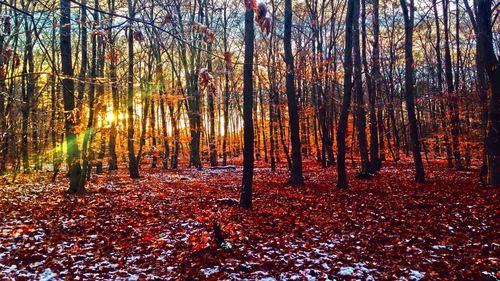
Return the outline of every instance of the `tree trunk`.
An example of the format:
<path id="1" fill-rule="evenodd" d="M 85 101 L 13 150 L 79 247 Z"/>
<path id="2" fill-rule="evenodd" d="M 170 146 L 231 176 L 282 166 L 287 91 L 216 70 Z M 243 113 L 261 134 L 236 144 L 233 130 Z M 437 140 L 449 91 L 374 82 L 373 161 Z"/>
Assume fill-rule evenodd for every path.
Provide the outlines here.
<path id="1" fill-rule="evenodd" d="M 338 178 L 337 187 L 342 188 L 347 188 L 348 185 L 345 160 L 346 148 L 346 137 L 350 104 L 352 91 L 352 79 L 353 65 L 352 63 L 353 59 L 352 55 L 353 33 L 353 26 L 355 18 L 355 9 L 359 10 L 359 0 L 349 0 L 347 4 L 346 19 L 345 44 L 344 57 L 344 94 L 342 99 L 342 103 L 337 134 L 337 159 L 338 163 L 337 166 Z"/>
<path id="2" fill-rule="evenodd" d="M 135 1 L 133 4 L 133 0 L 128 0 L 128 9 L 130 20 L 129 19 L 128 38 L 128 78 L 127 101 L 127 115 L 128 120 L 127 124 L 128 128 L 127 133 L 127 141 L 129 164 L 129 176 L 134 179 L 139 178 L 139 174 L 138 165 L 134 150 L 134 109 L 133 105 L 134 91 L 134 52 L 133 43 L 134 39 L 133 32 L 133 20 L 132 20 L 135 16 Z"/>
<path id="3" fill-rule="evenodd" d="M 457 100 L 456 94 L 459 94 L 454 91 L 453 75 L 451 55 L 449 37 L 449 27 L 448 12 L 449 0 L 443 0 L 442 4 L 443 6 L 443 20 L 444 30 L 445 70 L 445 76 L 447 87 L 447 93 L 449 101 L 449 105 L 451 118 L 451 129 L 452 139 L 453 153 L 455 161 L 455 168 L 459 170 L 463 169 L 461 162 L 461 158 L 460 153 L 458 136 L 459 132 Z"/>
<path id="4" fill-rule="evenodd" d="M 243 83 L 243 92 L 244 104 L 243 108 L 244 128 L 244 144 L 243 167 L 243 174 L 240 201 L 239 203 L 242 208 L 252 208 L 252 189 L 253 179 L 254 157 L 254 150 L 253 143 L 254 135 L 252 111 L 253 105 L 253 67 L 254 45 L 254 13 L 252 5 L 246 5 L 244 32 L 244 43 L 245 41 L 244 56 Z"/>
<path id="5" fill-rule="evenodd" d="M 286 91 L 288 103 L 290 137 L 291 141 L 292 157 L 292 167 L 289 182 L 293 184 L 299 184 L 305 182 L 302 173 L 302 161 L 300 147 L 301 147 L 300 140 L 299 117 L 298 113 L 297 98 L 295 92 L 294 78 L 295 76 L 294 62 L 291 43 L 292 27 L 292 0 L 285 0 L 284 37 L 284 46 L 286 69 Z"/>
<path id="6" fill-rule="evenodd" d="M 353 35 L 354 65 L 354 86 L 356 106 L 356 122 L 355 122 L 357 133 L 359 151 L 361 159 L 361 169 L 359 173 L 359 177 L 367 177 L 369 173 L 370 164 L 369 160 L 367 139 L 366 132 L 366 116 L 364 98 L 364 94 L 362 84 L 362 66 L 360 48 L 360 40 L 359 19 L 360 12 L 359 6 L 354 10 Z"/>
<path id="7" fill-rule="evenodd" d="M 72 66 L 71 33 L 71 17 L 70 0 L 60 0 L 60 7 L 61 14 L 60 23 L 60 40 L 61 62 L 61 69 L 64 77 L 62 80 L 63 94 L 65 117 L 65 126 L 67 153 L 67 162 L 69 165 L 70 186 L 67 192 L 80 194 L 85 192 L 84 186 L 79 184 L 81 169 L 78 145 L 76 135 L 77 115 L 76 117 L 74 94 L 74 82 L 72 78 L 74 74 Z"/>
<path id="8" fill-rule="evenodd" d="M 444 100 L 443 90 L 442 65 L 441 46 L 440 39 L 440 21 L 439 19 L 436 0 L 433 0 L 433 7 L 435 19 L 436 31 L 436 42 L 437 78 L 437 89 L 439 97 L 439 107 L 441 122 L 441 128 L 443 132 L 448 166 L 449 168 L 453 167 L 452 158 L 451 146 L 449 140 L 448 129 L 445 105 Z"/>
<path id="9" fill-rule="evenodd" d="M 108 161 L 109 170 L 118 170 L 116 147 L 116 140 L 118 132 L 117 127 L 119 103 L 118 90 L 117 80 L 116 67 L 117 56 L 115 47 L 114 36 L 112 32 L 112 28 L 110 27 L 108 30 L 109 46 L 110 49 L 109 54 L 110 58 L 109 73 L 111 86 L 112 100 L 112 105 L 113 119 L 111 123 L 110 131 L 109 146 L 109 163 Z M 115 0 L 111 0 L 108 3 L 111 14 L 115 12 Z M 110 25 L 111 26 L 113 25 L 113 17 L 109 17 Z"/>
<path id="10" fill-rule="evenodd" d="M 413 72 L 414 65 L 412 49 L 413 39 L 414 8 L 414 0 L 410 0 L 409 10 L 405 0 L 400 0 L 403 12 L 405 27 L 405 97 L 407 109 L 412 150 L 415 166 L 416 173 L 415 178 L 416 182 L 425 182 L 425 175 L 420 152 L 420 145 L 417 122 L 415 112 L 414 89 L 414 81 Z"/>
<path id="11" fill-rule="evenodd" d="M 367 50 L 366 17 L 366 0 L 363 0 L 362 32 L 363 34 L 363 50 L 364 66 L 367 79 L 369 103 L 369 111 L 370 121 L 369 125 L 370 135 L 370 172 L 377 172 L 380 168 L 379 139 L 379 129 L 377 117 L 376 104 L 379 87 L 379 23 L 378 25 L 379 20 L 378 16 L 379 4 L 378 0 L 373 0 L 373 24 L 374 36 L 372 66 L 370 74 L 368 64 L 366 57 Z"/>
<path id="12" fill-rule="evenodd" d="M 492 0 L 478 0 L 478 13 L 477 18 L 479 35 L 481 39 L 480 51 L 483 55 L 485 68 L 489 78 L 491 90 L 491 97 L 489 105 L 488 120 L 488 125 L 486 141 L 486 150 L 487 166 L 488 184 L 495 186 L 500 186 L 500 62 L 495 54 L 493 42 L 493 38 L 491 12 Z"/>

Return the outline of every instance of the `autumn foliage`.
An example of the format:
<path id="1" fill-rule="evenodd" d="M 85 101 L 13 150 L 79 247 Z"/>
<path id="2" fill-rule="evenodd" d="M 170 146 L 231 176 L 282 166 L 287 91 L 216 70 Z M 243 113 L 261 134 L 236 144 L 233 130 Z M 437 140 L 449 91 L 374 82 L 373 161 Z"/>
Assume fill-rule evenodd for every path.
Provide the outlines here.
<path id="1" fill-rule="evenodd" d="M 258 164 L 256 175 L 254 209 L 244 211 L 233 205 L 229 199 L 238 197 L 241 170 L 190 170 L 166 171 L 146 169 L 142 179 L 132 181 L 124 170 L 109 174 L 96 176 L 88 185 L 88 194 L 81 196 L 68 196 L 65 192 L 65 178 L 49 185 L 46 178 L 34 182 L 32 176 L 21 176 L 16 184 L 4 185 L 0 191 L 0 214 L 3 220 L 0 230 L 0 277 L 25 277 L 32 279 L 50 269 L 57 278 L 130 278 L 136 276 L 142 279 L 157 278 L 187 279 L 192 278 L 215 280 L 230 278 L 253 279 L 272 277 L 279 279 L 335 278 L 344 279 L 410 279 L 420 274 L 426 279 L 495 280 L 499 272 L 498 216 L 499 196 L 498 190 L 483 189 L 475 176 L 476 170 L 458 172 L 447 170 L 442 163 L 435 162 L 430 165 L 428 183 L 412 185 L 411 162 L 404 161 L 396 165 L 390 164 L 370 181 L 356 179 L 354 173 L 349 174 L 353 188 L 349 190 L 334 189 L 334 168 L 323 169 L 316 163 L 306 162 L 304 167 L 307 186 L 286 186 L 287 171 L 283 166 L 275 174 Z M 215 225 L 220 228 L 224 246 L 213 233 Z"/>

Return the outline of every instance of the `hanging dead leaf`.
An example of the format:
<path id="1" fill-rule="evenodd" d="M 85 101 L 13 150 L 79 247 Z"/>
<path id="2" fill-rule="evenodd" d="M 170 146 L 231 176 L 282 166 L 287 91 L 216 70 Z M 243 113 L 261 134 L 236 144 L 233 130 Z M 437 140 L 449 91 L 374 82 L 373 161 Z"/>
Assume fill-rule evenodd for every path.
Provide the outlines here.
<path id="1" fill-rule="evenodd" d="M 202 90 L 204 90 L 208 86 L 213 83 L 214 78 L 209 72 L 207 68 L 201 68 L 199 72 L 199 84 Z"/>
<path id="2" fill-rule="evenodd" d="M 224 55 L 224 60 L 228 63 L 232 63 L 232 53 L 230 52 L 225 52 Z"/>
<path id="3" fill-rule="evenodd" d="M 140 30 L 134 30 L 133 35 L 134 40 L 138 41 L 139 42 L 145 41 L 144 40 L 144 36 Z"/>

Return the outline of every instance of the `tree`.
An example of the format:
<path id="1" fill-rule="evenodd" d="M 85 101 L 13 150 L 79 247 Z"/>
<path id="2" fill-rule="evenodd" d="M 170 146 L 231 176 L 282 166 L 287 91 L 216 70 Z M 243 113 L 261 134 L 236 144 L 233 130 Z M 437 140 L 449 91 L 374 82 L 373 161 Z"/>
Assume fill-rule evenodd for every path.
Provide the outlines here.
<path id="1" fill-rule="evenodd" d="M 366 0 L 362 0 L 362 30 L 363 38 L 362 42 L 363 50 L 363 62 L 366 75 L 369 103 L 369 111 L 370 121 L 369 125 L 370 135 L 370 172 L 375 172 L 380 169 L 381 163 L 379 149 L 379 129 L 376 110 L 376 103 L 377 95 L 380 95 L 380 91 L 379 48 L 379 0 L 373 0 L 373 44 L 372 67 L 370 72 L 366 56 L 367 50 L 366 14 Z M 383 138 L 381 144 L 383 146 Z"/>
<path id="2" fill-rule="evenodd" d="M 209 119 L 209 157 L 210 165 L 213 167 L 217 166 L 218 162 L 217 155 L 217 145 L 215 131 L 215 117 L 214 96 L 216 95 L 215 91 L 215 87 L 208 87 L 207 96 L 208 109 Z M 208 40 L 207 45 L 207 68 L 210 73 L 213 71 L 212 60 L 212 42 Z M 206 2 L 205 8 L 206 24 L 207 28 L 210 28 L 210 22 L 211 20 L 209 16 L 208 9 L 209 6 Z M 213 1 L 211 4 L 213 5 Z"/>
<path id="3" fill-rule="evenodd" d="M 484 59 L 484 66 L 489 78 L 491 90 L 491 96 L 489 104 L 487 137 L 485 142 L 487 163 L 488 184 L 495 186 L 500 186 L 500 62 L 494 51 L 492 25 L 492 15 L 491 8 L 493 0 L 478 0 L 478 9 L 477 20 L 480 43 L 480 51 Z"/>
<path id="4" fill-rule="evenodd" d="M 415 177 L 416 182 L 425 182 L 425 174 L 420 152 L 420 145 L 418 133 L 417 121 L 415 113 L 414 86 L 414 79 L 413 40 L 414 9 L 414 0 L 410 0 L 409 8 L 405 0 L 400 0 L 401 6 L 403 11 L 405 31 L 405 98 L 409 123 L 409 126 L 412 150 L 416 172 Z"/>
<path id="5" fill-rule="evenodd" d="M 128 120 L 127 124 L 128 128 L 127 133 L 127 142 L 129 161 L 129 173 L 130 177 L 135 179 L 140 177 L 138 167 L 138 165 L 134 150 L 134 81 L 134 29 L 133 25 L 134 23 L 133 19 L 135 16 L 135 6 L 136 2 L 133 0 L 129 0 L 128 3 L 129 20 L 128 21 L 129 26 L 128 31 L 128 72 L 127 105 L 127 116 Z"/>
<path id="6" fill-rule="evenodd" d="M 344 90 L 337 133 L 337 158 L 338 162 L 337 167 L 338 178 L 337 187 L 342 188 L 347 188 L 348 186 L 345 161 L 346 147 L 346 137 L 350 104 L 353 84 L 352 80 L 353 64 L 352 65 L 353 58 L 352 54 L 353 34 L 353 26 L 355 18 L 355 10 L 359 8 L 359 0 L 349 0 L 347 4 L 346 19 L 345 44 L 344 57 Z"/>
<path id="7" fill-rule="evenodd" d="M 227 165 L 227 147 L 228 137 L 229 115 L 229 110 L 230 88 L 230 82 L 231 60 L 231 55 L 228 48 L 228 19 L 227 12 L 228 8 L 226 3 L 223 9 L 223 48 L 225 56 L 224 73 L 224 97 L 223 108 L 224 122 L 223 129 L 224 133 L 222 143 L 222 152 L 223 154 L 222 165 L 225 166 Z"/>
<path id="8" fill-rule="evenodd" d="M 455 161 L 455 168 L 459 170 L 463 169 L 461 161 L 459 146 L 459 141 L 458 137 L 459 133 L 459 123 L 458 108 L 457 95 L 458 93 L 454 91 L 453 75 L 451 55 L 449 37 L 449 27 L 448 12 L 449 0 L 442 0 L 443 10 L 444 39 L 444 43 L 445 57 L 444 56 L 445 63 L 445 76 L 447 88 L 447 92 L 450 100 L 449 105 L 451 116 L 451 126 L 453 153 Z"/>
<path id="9" fill-rule="evenodd" d="M 294 69 L 294 62 L 291 43 L 292 19 L 292 0 L 285 0 L 285 16 L 284 23 L 285 27 L 284 32 L 284 46 L 286 69 L 286 91 L 288 103 L 289 121 L 290 134 L 292 153 L 292 167 L 289 182 L 293 184 L 299 184 L 305 182 L 302 173 L 302 161 L 300 148 L 301 146 L 300 142 L 299 119 L 297 102 L 297 98 L 295 93 L 294 76 L 295 78 Z"/>
<path id="10" fill-rule="evenodd" d="M 484 55 L 481 50 L 483 45 L 479 30 L 478 21 L 476 16 L 477 12 L 477 9 L 472 10 L 469 4 L 468 0 L 464 0 L 465 8 L 471 22 L 473 30 L 475 35 L 476 43 L 476 50 L 475 58 L 477 78 L 477 90 L 479 94 L 481 110 L 481 132 L 484 140 L 483 145 L 482 162 L 483 160 L 482 170 L 486 170 L 487 165 L 486 152 L 486 145 L 485 141 L 487 136 L 488 110 L 487 101 L 488 97 L 487 88 L 488 88 L 487 83 L 486 72 L 484 64 Z M 475 4 L 478 1 L 474 1 Z"/>
<path id="11" fill-rule="evenodd" d="M 447 123 L 446 112 L 443 94 L 442 59 L 441 50 L 440 25 L 440 21 L 437 8 L 437 1 L 433 0 L 433 7 L 436 29 L 436 45 L 435 49 L 436 53 L 436 59 L 437 63 L 436 67 L 437 73 L 437 90 L 439 98 L 439 109 L 441 120 L 441 128 L 444 134 L 444 138 L 448 167 L 450 168 L 453 166 L 452 161 L 452 155 L 448 132 L 447 131 L 448 126 Z"/>
<path id="12" fill-rule="evenodd" d="M 70 185 L 67 193 L 73 193 L 80 194 L 85 192 L 84 186 L 80 184 L 81 168 L 79 150 L 76 135 L 76 128 L 78 117 L 78 112 L 75 108 L 74 83 L 72 78 L 74 74 L 72 66 L 71 30 L 71 15 L 70 0 L 60 0 L 60 7 L 61 12 L 60 21 L 60 40 L 61 62 L 61 69 L 64 76 L 62 80 L 63 99 L 64 103 L 65 121 L 65 126 L 67 157 L 67 162 L 69 166 L 69 171 Z"/>
<path id="13" fill-rule="evenodd" d="M 23 164 L 23 170 L 27 173 L 30 169 L 29 164 L 28 135 L 29 123 L 33 97 L 35 93 L 34 68 L 34 59 L 33 52 L 34 44 L 32 36 L 32 32 L 27 15 L 24 19 L 25 43 L 25 52 L 22 72 L 23 76 L 22 81 L 22 93 L 23 105 L 21 110 L 22 114 L 22 126 L 21 149 Z M 22 1 L 25 11 L 28 11 L 29 2 L 26 4 Z M 36 26 L 31 27 L 36 29 Z"/>
<path id="14" fill-rule="evenodd" d="M 355 98 L 355 109 L 356 117 L 355 121 L 357 133 L 359 152 L 361 159 L 361 169 L 358 176 L 365 178 L 369 176 L 370 165 L 367 147 L 368 148 L 366 132 L 366 115 L 364 97 L 364 93 L 362 85 L 362 67 L 360 47 L 360 38 L 359 21 L 360 9 L 359 2 L 354 10 L 353 35 L 354 67 L 354 90 L 356 95 Z"/>
<path id="15" fill-rule="evenodd" d="M 112 31 L 113 21 L 113 17 L 109 17 L 109 27 L 107 31 L 109 51 L 109 55 L 111 59 L 109 67 L 109 76 L 111 84 L 112 100 L 112 106 L 113 118 L 111 124 L 110 130 L 109 147 L 109 161 L 108 165 L 110 170 L 118 170 L 118 165 L 116 149 L 117 124 L 118 114 L 118 90 L 116 68 L 116 57 L 117 57 L 115 45 L 115 36 Z M 108 0 L 109 11 L 112 15 L 115 11 L 115 0 Z"/>
<path id="16" fill-rule="evenodd" d="M 253 116 L 252 117 L 253 109 L 253 67 L 254 45 L 255 36 L 254 25 L 254 12 L 253 1 L 249 0 L 245 0 L 245 5 L 244 42 L 244 56 L 243 79 L 243 100 L 244 137 L 243 166 L 243 173 L 241 193 L 239 205 L 243 208 L 252 208 L 252 192 L 254 160 L 254 139 Z"/>
<path id="17" fill-rule="evenodd" d="M 84 185 L 87 175 L 90 170 L 91 166 L 91 154 L 92 138 L 94 134 L 95 127 L 94 113 L 95 115 L 95 109 L 94 107 L 95 103 L 97 68 L 97 34 L 94 32 L 91 37 L 91 52 L 90 83 L 88 91 L 88 103 L 89 111 L 87 125 L 84 136 L 83 140 L 82 149 L 82 155 L 83 161 L 82 172 L 80 180 L 80 185 Z M 99 23 L 98 20 L 98 13 L 96 8 L 93 13 L 94 22 L 93 25 L 94 30 Z M 82 64 L 83 62 L 87 63 L 86 55 L 82 55 L 86 60 L 82 59 Z M 86 53 L 87 49 L 82 47 L 82 51 L 84 48 Z M 86 19 L 84 19 L 84 24 L 86 24 Z M 80 81 L 82 85 L 85 81 Z M 83 89 L 86 87 L 82 86 L 80 87 Z M 84 44 L 87 44 L 86 40 Z"/>

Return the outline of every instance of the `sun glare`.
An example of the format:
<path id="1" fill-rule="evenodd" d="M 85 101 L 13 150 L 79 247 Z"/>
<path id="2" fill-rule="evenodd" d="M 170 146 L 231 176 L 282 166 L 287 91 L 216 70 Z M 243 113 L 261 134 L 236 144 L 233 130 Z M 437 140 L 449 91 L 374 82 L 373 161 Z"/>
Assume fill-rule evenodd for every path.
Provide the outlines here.
<path id="1" fill-rule="evenodd" d="M 106 120 L 107 122 L 112 123 L 114 120 L 115 122 L 115 114 L 114 116 L 113 112 L 107 112 L 106 116 Z"/>

